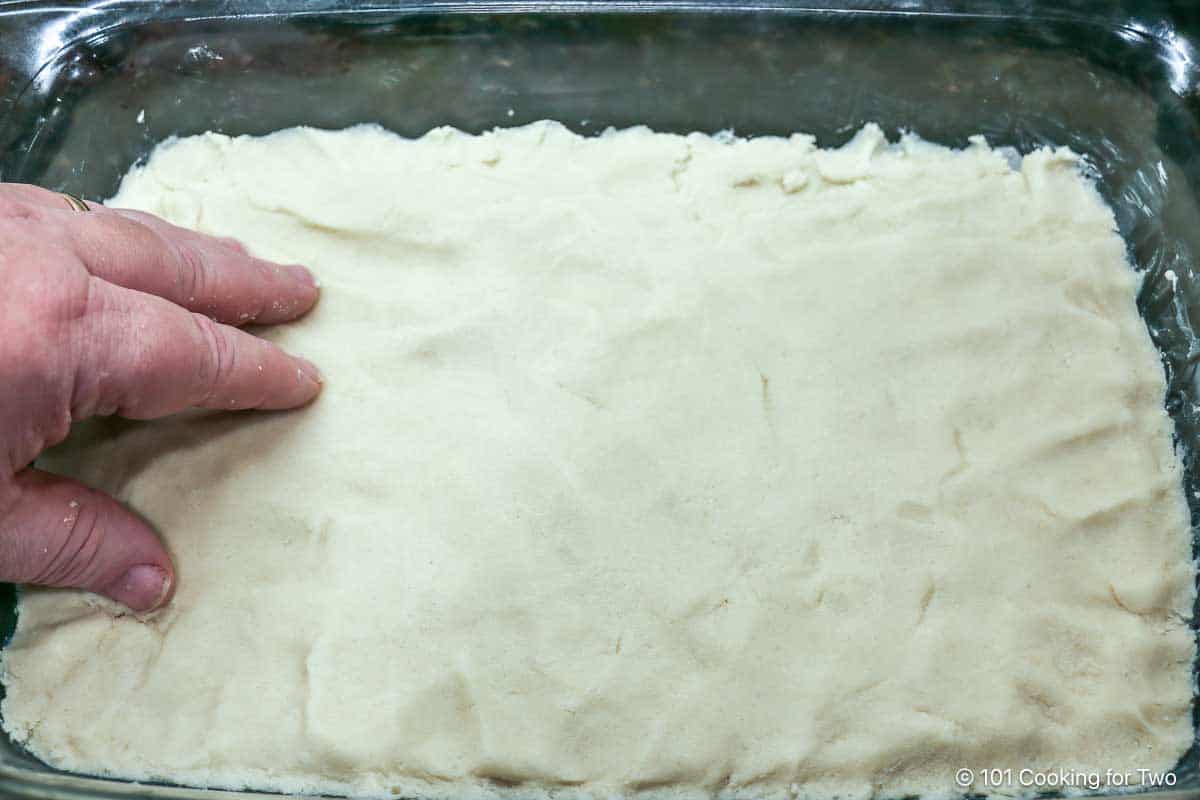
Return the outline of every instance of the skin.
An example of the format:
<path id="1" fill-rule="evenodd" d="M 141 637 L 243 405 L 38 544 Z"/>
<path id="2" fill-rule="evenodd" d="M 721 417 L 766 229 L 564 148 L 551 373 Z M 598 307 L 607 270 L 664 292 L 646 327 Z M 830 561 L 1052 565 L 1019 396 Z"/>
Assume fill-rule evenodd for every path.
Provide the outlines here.
<path id="1" fill-rule="evenodd" d="M 235 326 L 285 322 L 305 314 L 317 301 L 318 291 L 312 274 L 301 266 L 277 264 L 252 257 L 240 243 L 181 229 L 149 214 L 94 205 L 89 213 L 73 210 L 61 195 L 31 186 L 0 184 L 0 581 L 78 588 L 102 594 L 142 613 L 168 603 L 174 588 L 174 567 L 158 536 L 146 522 L 112 498 L 74 482 L 30 467 L 39 453 L 67 437 L 71 423 L 93 416 L 117 414 L 132 419 L 152 419 L 193 407 L 226 409 L 289 409 L 311 402 L 321 389 L 321 376 L 314 366 Z"/>

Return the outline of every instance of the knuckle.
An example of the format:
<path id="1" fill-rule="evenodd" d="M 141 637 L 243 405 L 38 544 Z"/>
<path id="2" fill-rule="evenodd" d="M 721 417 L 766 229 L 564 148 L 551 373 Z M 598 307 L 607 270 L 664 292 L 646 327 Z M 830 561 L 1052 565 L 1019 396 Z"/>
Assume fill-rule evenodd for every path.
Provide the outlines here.
<path id="1" fill-rule="evenodd" d="M 33 559 L 36 565 L 29 579 L 31 583 L 54 586 L 82 585 L 88 583 L 97 571 L 100 551 L 104 536 L 102 517 L 96 503 L 85 495 L 69 504 L 63 517 L 52 517 L 49 521 L 57 535 L 49 534 L 44 542 L 40 552 L 33 552 Z"/>
<path id="2" fill-rule="evenodd" d="M 200 359 L 197 375 L 199 386 L 198 396 L 206 403 L 211 401 L 216 394 L 229 384 L 236 362 L 236 349 L 230 336 L 213 320 L 200 314 L 192 314 L 201 342 Z"/>
<path id="3" fill-rule="evenodd" d="M 176 274 L 176 286 L 180 302 L 191 305 L 197 302 L 197 298 L 204 297 L 211 278 L 211 266 L 204 254 L 200 249 L 189 243 L 173 245 Z"/>
<path id="4" fill-rule="evenodd" d="M 6 311 L 18 311 L 22 317 L 32 322 L 37 333 L 44 335 L 57 329 L 59 325 L 77 320 L 86 313 L 90 296 L 89 276 L 72 251 L 55 237 L 54 232 L 0 218 L 0 284 L 4 287 L 0 295 L 0 306 Z"/>
<path id="5" fill-rule="evenodd" d="M 6 266 L 26 267 L 53 255 L 65 256 L 71 254 L 69 249 L 62 244 L 63 237 L 52 230 L 48 230 L 42 226 L 32 225 L 15 218 L 7 217 L 0 213 L 0 253 Z"/>
<path id="6" fill-rule="evenodd" d="M 22 223 L 41 220 L 42 216 L 42 209 L 22 198 L 0 193 L 0 219 L 9 220 Z"/>
<path id="7" fill-rule="evenodd" d="M 85 320 L 101 311 L 105 300 L 97 280 L 88 276 L 85 271 L 69 275 L 59 275 L 52 285 L 47 285 L 42 296 L 42 309 L 51 322 L 69 326 Z"/>

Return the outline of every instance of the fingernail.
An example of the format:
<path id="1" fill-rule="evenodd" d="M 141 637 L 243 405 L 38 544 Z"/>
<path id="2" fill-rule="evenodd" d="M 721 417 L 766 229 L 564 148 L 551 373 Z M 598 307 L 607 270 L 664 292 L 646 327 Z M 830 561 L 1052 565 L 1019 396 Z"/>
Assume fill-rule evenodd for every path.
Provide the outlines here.
<path id="1" fill-rule="evenodd" d="M 323 377 L 320 371 L 313 363 L 302 357 L 296 356 L 294 358 L 300 366 L 300 371 L 311 380 L 319 384 L 323 383 Z"/>
<path id="2" fill-rule="evenodd" d="M 284 267 L 292 278 L 297 281 L 316 288 L 318 285 L 317 279 L 309 269 L 299 265 L 284 265 Z"/>
<path id="3" fill-rule="evenodd" d="M 157 566 L 142 564 L 130 568 L 113 586 L 106 594 L 111 598 L 125 605 L 135 611 L 150 611 L 159 605 L 170 589 L 170 580 L 167 572 Z"/>

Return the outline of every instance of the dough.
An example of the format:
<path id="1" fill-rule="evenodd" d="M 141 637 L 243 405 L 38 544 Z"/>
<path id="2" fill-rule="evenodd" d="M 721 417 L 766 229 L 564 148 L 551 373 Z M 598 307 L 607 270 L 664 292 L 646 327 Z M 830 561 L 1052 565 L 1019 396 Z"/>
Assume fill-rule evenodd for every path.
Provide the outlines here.
<path id="1" fill-rule="evenodd" d="M 1110 213 L 1066 149 L 1009 159 L 980 140 L 956 152 L 906 137 L 891 146 L 873 125 L 840 150 L 817 150 L 810 136 L 753 139 L 665 135 L 637 128 L 584 139 L 551 122 L 474 136 L 443 128 L 409 141 L 370 126 L 335 132 L 295 129 L 256 139 L 207 135 L 165 143 L 127 177 L 113 201 L 244 241 L 261 256 L 312 265 L 324 291 L 311 317 L 262 333 L 323 367 L 328 385 L 315 406 L 293 413 L 191 414 L 160 423 L 101 422 L 81 429 L 47 463 L 125 499 L 161 530 L 179 564 L 179 592 L 169 609 L 141 621 L 82 593 L 28 590 L 21 597 L 19 631 L 5 655 L 4 727 L 41 759 L 66 770 L 221 787 L 458 798 L 491 795 L 843 796 L 959 795 L 954 769 L 1169 770 L 1191 742 L 1193 561 L 1160 364 L 1133 303 L 1137 282 Z"/>

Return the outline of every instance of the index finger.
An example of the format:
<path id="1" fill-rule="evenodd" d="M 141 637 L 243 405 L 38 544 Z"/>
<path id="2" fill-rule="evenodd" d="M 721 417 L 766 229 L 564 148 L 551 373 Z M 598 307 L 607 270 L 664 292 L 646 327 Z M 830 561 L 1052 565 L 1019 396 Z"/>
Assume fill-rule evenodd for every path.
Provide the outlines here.
<path id="1" fill-rule="evenodd" d="M 30 204 L 41 215 L 49 215 L 69 234 L 73 250 L 91 274 L 124 288 L 150 293 L 229 325 L 270 324 L 291 320 L 306 313 L 316 302 L 319 292 L 314 275 L 303 266 L 279 264 L 252 256 L 240 243 L 187 230 L 147 213 L 89 203 L 90 212 L 75 211 L 63 195 L 33 186 L 7 185 L 3 188 L 10 200 Z"/>

